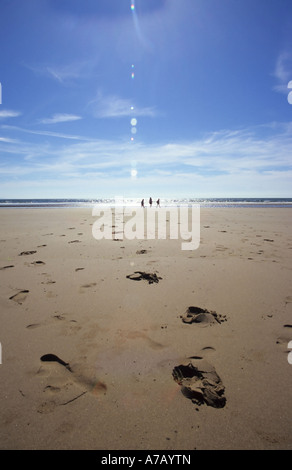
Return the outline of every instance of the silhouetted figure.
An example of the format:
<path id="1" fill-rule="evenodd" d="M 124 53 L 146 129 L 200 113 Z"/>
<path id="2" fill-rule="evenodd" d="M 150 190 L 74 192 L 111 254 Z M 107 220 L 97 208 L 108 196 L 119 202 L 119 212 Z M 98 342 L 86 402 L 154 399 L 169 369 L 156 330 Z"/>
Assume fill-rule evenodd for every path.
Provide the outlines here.
<path id="1" fill-rule="evenodd" d="M 158 205 L 155 207 L 160 207 L 160 199 L 157 199 L 156 204 Z"/>
<path id="2" fill-rule="evenodd" d="M 150 207 L 152 207 L 152 199 L 150 196 L 149 203 Z"/>
<path id="3" fill-rule="evenodd" d="M 142 199 L 141 203 L 141 207 L 145 208 L 144 207 L 144 199 Z"/>

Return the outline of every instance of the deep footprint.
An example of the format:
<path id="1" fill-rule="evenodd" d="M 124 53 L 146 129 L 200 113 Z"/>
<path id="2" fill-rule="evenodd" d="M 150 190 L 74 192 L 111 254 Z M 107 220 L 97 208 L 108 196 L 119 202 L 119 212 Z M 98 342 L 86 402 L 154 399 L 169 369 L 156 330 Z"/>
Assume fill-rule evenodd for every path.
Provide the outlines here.
<path id="1" fill-rule="evenodd" d="M 220 378 L 212 365 L 211 365 L 199 356 L 195 356 L 188 359 L 186 363 L 175 367 L 172 373 L 174 379 L 181 387 L 182 394 L 193 401 L 193 403 L 199 405 L 205 404 L 215 408 L 223 408 L 226 403 L 226 399 L 224 396 L 225 388 L 222 383 Z"/>
<path id="2" fill-rule="evenodd" d="M 143 279 L 147 280 L 149 284 L 156 283 L 158 283 L 162 278 L 157 276 L 157 274 L 155 273 L 148 273 L 139 271 L 135 271 L 135 273 L 130 275 L 127 275 L 126 277 L 133 280 L 138 281 L 142 280 Z"/>
<path id="3" fill-rule="evenodd" d="M 220 324 L 226 320 L 226 316 L 218 313 L 214 311 L 209 311 L 209 310 L 194 306 L 189 306 L 184 315 L 181 316 L 183 323 L 193 323 L 200 324 L 203 326 L 219 323 Z"/>

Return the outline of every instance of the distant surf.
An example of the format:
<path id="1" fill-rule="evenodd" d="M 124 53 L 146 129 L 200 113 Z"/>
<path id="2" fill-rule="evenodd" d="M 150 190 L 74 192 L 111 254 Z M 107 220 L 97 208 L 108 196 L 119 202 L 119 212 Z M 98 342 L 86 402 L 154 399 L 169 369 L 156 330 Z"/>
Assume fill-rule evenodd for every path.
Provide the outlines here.
<path id="1" fill-rule="evenodd" d="M 80 207 L 78 208 L 92 207 L 96 205 L 107 206 L 123 205 L 130 206 L 140 206 L 140 198 L 126 198 L 122 199 L 118 198 L 74 199 L 0 199 L 0 208 L 69 208 Z M 160 198 L 160 205 L 164 207 L 176 207 L 198 205 L 202 207 L 265 207 L 292 208 L 292 198 L 179 198 L 175 199 L 167 198 Z M 145 198 L 146 204 L 149 199 Z M 156 204 L 154 199 L 153 208 Z"/>

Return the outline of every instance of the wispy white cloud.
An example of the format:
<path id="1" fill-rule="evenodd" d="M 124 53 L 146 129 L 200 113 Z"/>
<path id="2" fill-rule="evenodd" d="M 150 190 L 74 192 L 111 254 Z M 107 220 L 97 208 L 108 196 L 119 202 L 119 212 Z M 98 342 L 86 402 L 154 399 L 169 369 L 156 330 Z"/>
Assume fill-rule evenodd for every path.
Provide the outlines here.
<path id="1" fill-rule="evenodd" d="M 191 195 L 195 194 L 224 195 L 232 194 L 250 196 L 261 193 L 270 197 L 286 193 L 286 198 L 290 194 L 292 167 L 291 159 L 292 137 L 289 125 L 274 124 L 266 129 L 260 128 L 236 130 L 223 130 L 219 132 L 210 133 L 199 139 L 183 142 L 159 143 L 148 145 L 138 142 L 133 145 L 128 142 L 87 139 L 75 136 L 66 136 L 76 141 L 64 146 L 55 139 L 42 144 L 22 142 L 9 145 L 9 149 L 2 148 L 0 139 L 0 150 L 18 155 L 18 160 L 7 158 L 1 166 L 2 179 L 18 175 L 21 185 L 29 180 L 52 182 L 52 186 L 56 180 L 64 182 L 64 188 L 68 186 L 68 182 L 74 180 L 87 195 L 89 190 L 97 187 L 104 192 L 126 191 L 130 188 L 129 184 L 136 184 L 138 192 L 143 187 L 154 187 L 187 193 Z M 131 179 L 133 164 L 137 172 L 135 180 Z M 53 137 L 55 133 L 40 133 Z M 17 130 L 13 126 L 4 127 Z M 39 132 L 29 131 L 33 134 Z"/>
<path id="2" fill-rule="evenodd" d="M 55 80 L 61 84 L 65 85 L 69 82 L 82 78 L 90 77 L 94 69 L 96 62 L 95 58 L 88 60 L 81 60 L 59 65 L 57 64 L 33 64 L 24 64 L 24 66 L 30 70 L 35 74 L 40 76 L 44 76 Z"/>
<path id="3" fill-rule="evenodd" d="M 281 93 L 287 93 L 287 88 L 288 84 L 292 79 L 292 55 L 291 51 L 282 51 L 279 55 L 276 61 L 274 73 L 277 83 L 274 87 L 274 90 Z"/>
<path id="4" fill-rule="evenodd" d="M 1 125 L 2 129 L 13 130 L 36 135 L 41 135 L 60 138 L 64 139 L 75 140 L 80 140 L 91 141 L 92 139 L 83 136 L 67 134 L 55 132 L 47 131 L 43 130 L 43 131 L 39 130 L 35 130 L 27 129 L 16 126 L 6 125 Z"/>
<path id="5" fill-rule="evenodd" d="M 17 143 L 20 142 L 16 139 L 9 138 L 5 137 L 0 137 L 0 142 L 7 143 Z"/>
<path id="6" fill-rule="evenodd" d="M 17 111 L 4 109 L 5 110 L 0 110 L 0 118 L 6 118 L 17 117 L 21 115 L 21 112 Z"/>
<path id="7" fill-rule="evenodd" d="M 137 106 L 129 99 L 122 98 L 115 95 L 111 95 L 105 96 L 99 91 L 96 99 L 92 100 L 89 104 L 89 106 L 92 110 L 94 117 L 101 118 L 112 118 L 130 116 L 140 116 L 155 117 L 157 114 L 157 110 L 153 107 L 141 107 Z"/>
<path id="8" fill-rule="evenodd" d="M 50 118 L 45 118 L 40 120 L 41 123 L 44 124 L 52 124 L 64 122 L 68 122 L 82 119 L 82 117 L 77 115 L 62 113 L 64 114 L 55 114 Z"/>

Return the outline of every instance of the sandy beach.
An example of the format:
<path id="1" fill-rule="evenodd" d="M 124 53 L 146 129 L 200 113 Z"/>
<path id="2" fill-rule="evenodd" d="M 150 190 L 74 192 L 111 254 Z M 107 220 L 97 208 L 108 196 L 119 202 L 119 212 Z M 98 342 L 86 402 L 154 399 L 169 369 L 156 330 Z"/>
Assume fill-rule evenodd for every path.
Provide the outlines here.
<path id="1" fill-rule="evenodd" d="M 192 251 L 181 251 L 181 240 L 138 239 L 96 240 L 91 233 L 96 219 L 89 208 L 36 209 L 1 209 L 0 248 L 0 339 L 1 345 L 0 384 L 0 449 L 66 449 L 143 450 L 292 449 L 292 411 L 291 406 L 292 366 L 288 361 L 288 344 L 292 339 L 292 261 L 292 227 L 291 208 L 201 208 L 200 248 Z"/>

